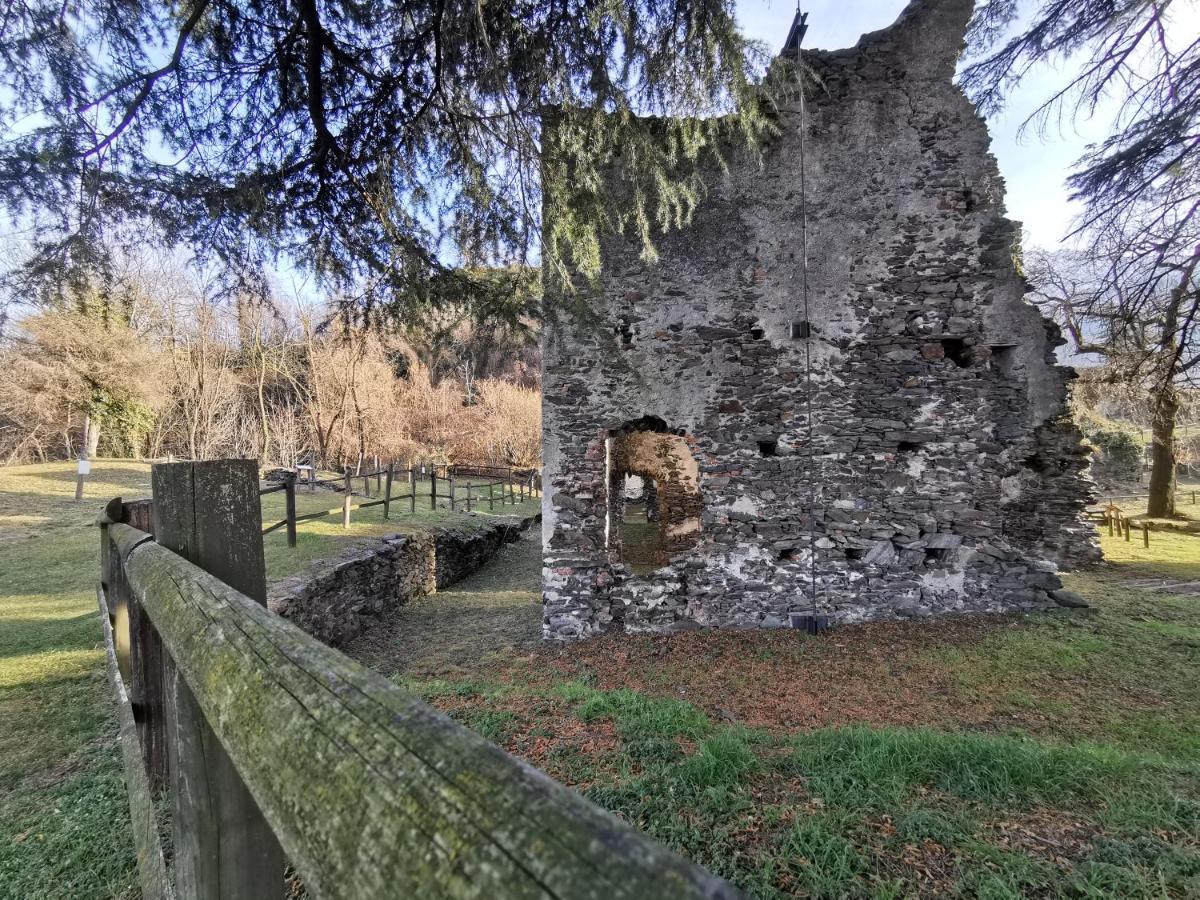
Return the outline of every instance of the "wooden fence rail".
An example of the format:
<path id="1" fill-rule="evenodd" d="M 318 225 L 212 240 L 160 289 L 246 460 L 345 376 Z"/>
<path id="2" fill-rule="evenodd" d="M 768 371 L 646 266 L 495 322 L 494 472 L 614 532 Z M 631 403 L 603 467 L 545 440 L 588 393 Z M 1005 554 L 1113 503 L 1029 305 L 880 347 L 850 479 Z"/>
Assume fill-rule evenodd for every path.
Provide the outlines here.
<path id="1" fill-rule="evenodd" d="M 257 509 L 242 510 L 258 485 L 254 468 L 195 462 L 195 472 L 155 472 L 155 536 L 121 521 L 128 506 L 114 500 L 102 521 L 102 577 L 98 594 L 106 625 L 111 675 L 117 690 L 142 890 L 146 897 L 263 898 L 283 896 L 283 858 L 271 845 L 275 838 L 311 896 L 336 898 L 441 897 L 518 898 L 735 898 L 737 890 L 650 840 L 592 804 L 447 718 L 381 676 L 317 641 L 257 602 L 263 580 Z M 157 787 L 149 775 L 138 720 L 164 715 L 128 686 L 145 657 L 138 633 L 129 629 L 130 609 L 145 617 L 162 643 L 163 670 L 152 675 L 169 685 L 170 754 L 165 779 L 173 798 L 174 878 L 169 878 L 156 826 Z M 189 724 L 178 706 L 181 695 L 193 701 L 200 721 Z M 223 801 L 239 785 L 247 790 L 246 802 Z M 251 597 L 228 584 L 229 578 L 253 589 Z M 199 790 L 216 808 L 193 803 Z M 241 488 L 217 482 L 242 478 Z M 259 830 L 260 819 L 269 829 L 268 841 Z M 179 744 L 190 739 L 203 753 Z"/>

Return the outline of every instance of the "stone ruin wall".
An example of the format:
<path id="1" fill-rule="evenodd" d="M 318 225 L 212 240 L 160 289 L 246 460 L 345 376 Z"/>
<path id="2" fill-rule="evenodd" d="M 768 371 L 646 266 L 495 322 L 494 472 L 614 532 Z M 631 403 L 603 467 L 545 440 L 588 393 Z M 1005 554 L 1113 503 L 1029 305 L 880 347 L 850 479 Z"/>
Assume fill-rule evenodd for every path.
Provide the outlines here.
<path id="1" fill-rule="evenodd" d="M 268 590 L 268 608 L 331 647 L 341 647 L 361 633 L 374 627 L 393 609 L 453 585 L 488 563 L 505 543 L 516 542 L 537 518 L 496 517 L 484 525 L 434 529 L 427 533 L 390 535 L 364 546 L 353 546 L 332 559 L 321 560 L 309 569 L 274 583 Z"/>
<path id="2" fill-rule="evenodd" d="M 1022 298 L 1026 288 L 1014 261 L 1020 229 L 1003 215 L 1003 187 L 984 123 L 952 80 L 971 8 L 971 0 L 915 0 L 892 28 L 866 36 L 852 49 L 806 56 L 824 85 L 809 97 L 807 158 L 812 376 L 808 382 L 801 331 L 799 104 L 784 108 L 762 165 L 736 161 L 713 185 L 690 226 L 659 240 L 660 263 L 644 264 L 635 243 L 616 237 L 605 242 L 601 288 L 581 284 L 574 300 L 589 305 L 590 315 L 550 318 L 544 337 L 544 635 L 569 640 L 610 628 L 670 630 L 703 626 L 778 627 L 811 608 L 809 533 L 817 556 L 816 611 L 840 622 L 958 612 L 995 612 L 1052 606 L 1057 564 L 1095 558 L 1094 534 L 1080 519 L 1090 493 L 1084 448 L 1065 408 L 1070 371 L 1054 363 L 1059 332 Z M 699 470 L 700 532 L 667 566 L 641 578 L 622 563 L 609 519 L 621 502 L 612 441 L 650 416 L 684 441 Z M 807 445 L 806 403 L 812 404 L 813 444 Z"/>

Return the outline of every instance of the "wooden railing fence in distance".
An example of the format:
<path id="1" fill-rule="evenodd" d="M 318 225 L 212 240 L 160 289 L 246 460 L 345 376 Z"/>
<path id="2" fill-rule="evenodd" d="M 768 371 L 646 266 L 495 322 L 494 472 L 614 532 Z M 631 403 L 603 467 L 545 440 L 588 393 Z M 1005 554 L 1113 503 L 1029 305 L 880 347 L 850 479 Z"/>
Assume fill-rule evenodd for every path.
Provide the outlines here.
<path id="1" fill-rule="evenodd" d="M 341 506 L 300 515 L 296 514 L 296 494 L 298 481 L 296 473 L 287 473 L 280 484 L 261 488 L 260 496 L 285 491 L 286 505 L 285 518 L 262 528 L 263 536 L 286 526 L 289 546 L 296 547 L 296 527 L 299 522 L 340 516 L 344 528 L 350 528 L 355 511 L 382 506 L 384 520 L 390 519 L 392 502 L 409 500 L 409 514 L 416 513 L 418 497 L 428 496 L 430 510 L 436 510 L 440 501 L 445 500 L 452 511 L 463 509 L 470 512 L 487 503 L 489 512 L 495 510 L 497 505 L 515 505 L 541 495 L 541 476 L 537 472 L 482 466 L 447 466 L 424 464 L 408 468 L 408 493 L 393 494 L 397 468 L 394 462 L 371 471 L 356 473 L 348 466 L 339 479 L 317 479 L 310 474 L 307 481 L 312 491 L 316 484 L 336 485 L 343 493 Z M 354 486 L 358 479 L 362 480 L 360 496 L 368 498 L 365 502 L 355 502 Z M 417 490 L 420 479 L 428 480 L 428 494 Z"/>
<path id="2" fill-rule="evenodd" d="M 263 832 L 287 854 L 310 896 L 336 898 L 549 897 L 612 900 L 740 897 L 734 888 L 643 836 L 597 807 L 439 713 L 388 680 L 309 636 L 262 606 L 262 546 L 258 533 L 257 472 L 233 460 L 154 472 L 156 538 L 124 521 L 124 507 L 117 501 L 102 521 L 104 566 L 99 598 L 109 639 L 110 672 L 121 704 L 122 736 L 143 893 L 152 899 L 173 893 L 153 817 L 155 801 L 134 713 L 139 699 L 128 690 L 141 640 L 129 628 L 128 609 L 137 606 L 161 640 L 170 695 L 169 772 L 175 839 L 174 881 L 179 898 L 281 897 L 283 860 Z M 205 786 L 217 814 L 193 802 L 196 786 Z M 178 696 L 191 699 L 195 719 L 179 709 Z"/>

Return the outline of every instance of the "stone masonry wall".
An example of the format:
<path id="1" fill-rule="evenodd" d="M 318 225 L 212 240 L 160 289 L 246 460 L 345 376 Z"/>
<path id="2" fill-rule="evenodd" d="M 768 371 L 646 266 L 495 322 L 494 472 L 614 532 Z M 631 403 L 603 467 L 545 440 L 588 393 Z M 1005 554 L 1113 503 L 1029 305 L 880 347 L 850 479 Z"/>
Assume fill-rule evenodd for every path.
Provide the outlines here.
<path id="1" fill-rule="evenodd" d="M 616 237 L 605 241 L 600 289 L 580 281 L 575 302 L 589 305 L 589 314 L 553 315 L 570 305 L 548 296 L 544 349 L 544 634 L 553 639 L 579 638 L 619 623 L 628 630 L 726 626 L 783 627 L 791 613 L 815 610 L 840 622 L 969 611 L 991 612 L 1051 606 L 1060 587 L 1058 564 L 1095 558 L 1094 536 L 1080 518 L 1090 493 L 1084 449 L 1065 408 L 1070 371 L 1055 364 L 1058 330 L 1023 299 L 1026 286 L 1016 267 L 1019 227 L 1003 215 L 1003 187 L 984 123 L 952 80 L 972 0 L 915 0 L 892 28 L 865 36 L 854 49 L 806 56 L 823 85 L 808 97 L 807 191 L 812 375 L 807 377 L 801 291 L 799 106 L 786 106 L 762 164 L 734 159 L 727 175 L 716 179 L 690 226 L 658 240 L 659 263 L 645 264 L 635 243 Z M 614 434 L 643 417 L 653 417 L 684 438 L 699 466 L 702 532 L 695 544 L 650 576 L 634 576 L 606 537 Z M 810 547 L 815 552 L 816 590 L 810 588 Z M 812 404 L 812 443 L 805 416 Z"/>
<path id="2" fill-rule="evenodd" d="M 510 517 L 481 528 L 439 528 L 427 534 L 412 535 L 398 534 L 383 538 L 379 545 L 356 548 L 307 572 L 276 582 L 269 591 L 268 607 L 330 646 L 338 647 L 367 628 L 390 609 L 456 583 L 485 565 L 505 543 L 515 541 L 536 519 Z"/>

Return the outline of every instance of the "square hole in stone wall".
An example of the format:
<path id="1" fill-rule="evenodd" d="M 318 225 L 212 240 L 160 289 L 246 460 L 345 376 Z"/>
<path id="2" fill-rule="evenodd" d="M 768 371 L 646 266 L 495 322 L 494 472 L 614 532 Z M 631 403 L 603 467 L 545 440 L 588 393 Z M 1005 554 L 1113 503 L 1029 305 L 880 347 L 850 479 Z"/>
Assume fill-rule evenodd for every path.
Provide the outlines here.
<path id="1" fill-rule="evenodd" d="M 810 337 L 812 332 L 811 323 L 807 320 L 798 320 L 790 323 L 790 335 L 792 339 L 806 339 Z"/>
<path id="2" fill-rule="evenodd" d="M 773 438 L 769 439 L 761 439 L 757 441 L 757 444 L 760 456 L 767 457 L 778 455 L 778 439 Z"/>
<path id="3" fill-rule="evenodd" d="M 959 367 L 968 367 L 971 362 L 971 357 L 968 348 L 963 338 L 943 338 L 939 341 L 942 345 L 945 357 L 953 362 Z"/>
<path id="4" fill-rule="evenodd" d="M 1012 376 L 1016 361 L 1015 356 L 1016 345 L 990 345 L 992 367 L 1003 375 Z"/>

